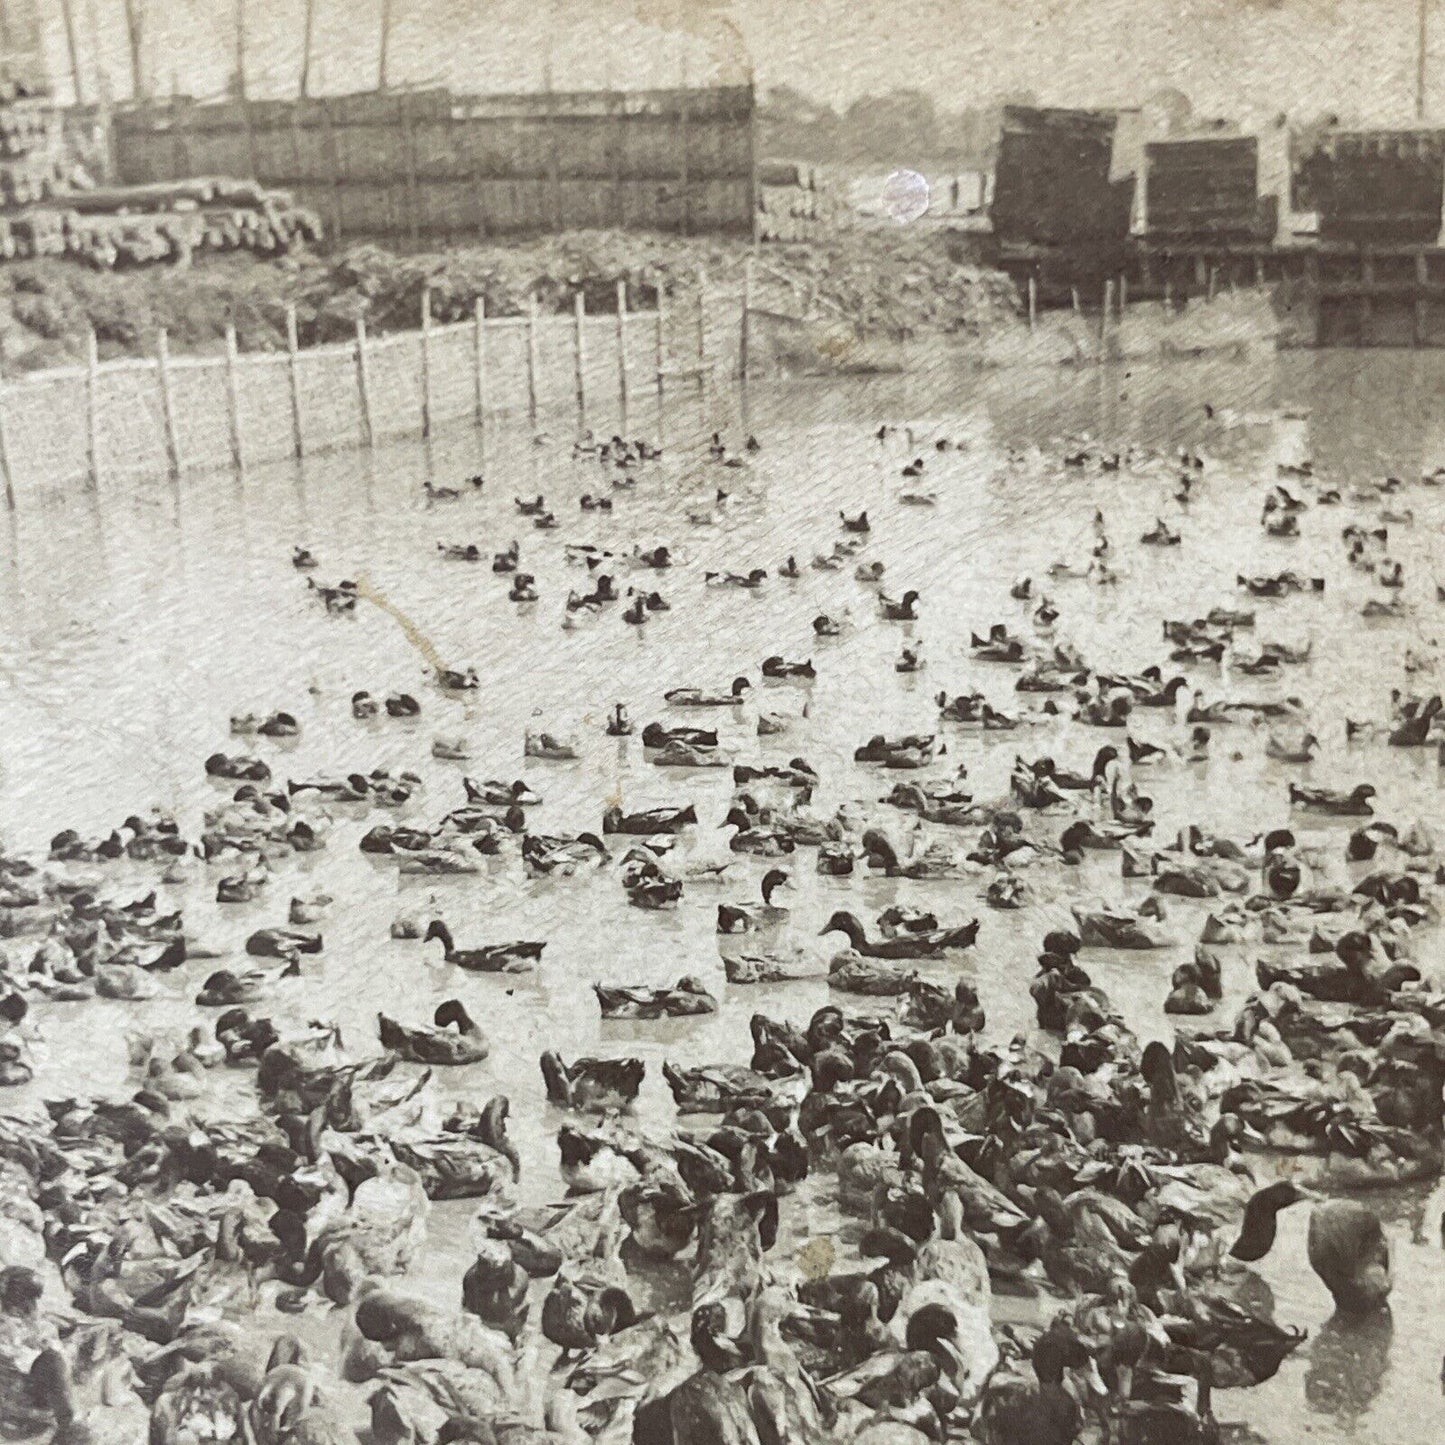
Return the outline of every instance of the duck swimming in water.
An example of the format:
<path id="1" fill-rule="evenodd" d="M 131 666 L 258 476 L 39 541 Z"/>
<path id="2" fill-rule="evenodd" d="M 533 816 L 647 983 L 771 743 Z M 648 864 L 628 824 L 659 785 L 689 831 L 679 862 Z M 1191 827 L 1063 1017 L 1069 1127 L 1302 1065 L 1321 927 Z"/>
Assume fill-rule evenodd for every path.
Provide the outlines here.
<path id="1" fill-rule="evenodd" d="M 490 1043 L 457 999 L 448 999 L 437 1006 L 433 1018 L 435 1028 L 404 1025 L 384 1014 L 378 1014 L 378 1034 L 383 1047 L 410 1061 L 430 1065 L 455 1066 L 481 1062 L 490 1055 Z"/>
<path id="2" fill-rule="evenodd" d="M 779 926 L 787 920 L 790 910 L 773 904 L 772 898 L 777 889 L 790 883 L 790 874 L 780 869 L 770 869 L 761 882 L 762 904 L 718 904 L 716 931 L 720 934 L 734 934 L 749 933 Z"/>
<path id="3" fill-rule="evenodd" d="M 882 614 L 886 620 L 897 621 L 910 621 L 917 620 L 917 605 L 920 595 L 916 590 L 909 590 L 903 594 L 902 598 L 896 601 L 880 593 L 879 601 Z"/>
<path id="4" fill-rule="evenodd" d="M 897 936 L 869 941 L 861 922 L 851 912 L 840 910 L 834 913 L 820 931 L 820 936 L 836 931 L 844 933 L 853 951 L 865 959 L 912 959 L 934 957 L 951 950 L 963 950 L 973 946 L 978 936 L 979 920 L 973 919 L 962 925 L 919 932 L 906 931 Z"/>
<path id="5" fill-rule="evenodd" d="M 1390 1251 L 1378 1214 L 1363 1203 L 1348 1198 L 1317 1201 L 1311 1212 L 1306 1249 L 1311 1266 L 1330 1292 L 1340 1313 L 1359 1316 L 1384 1309 L 1392 1289 Z M 1241 1233 L 1231 1250 L 1232 1256 L 1250 1263 L 1266 1257 L 1275 1240 L 1279 1210 L 1313 1196 L 1288 1179 L 1268 1186 L 1254 1195 L 1246 1209 Z"/>
<path id="6" fill-rule="evenodd" d="M 728 692 L 721 693 L 697 687 L 682 687 L 670 689 L 664 693 L 664 699 L 669 705 L 698 707 L 741 706 L 745 700 L 744 694 L 752 688 L 747 677 L 739 676 L 733 680 Z"/>
<path id="7" fill-rule="evenodd" d="M 593 985 L 603 1018 L 648 1020 L 709 1014 L 717 1011 L 717 1002 L 700 981 L 692 976 L 684 976 L 671 988 L 657 988 Z"/>
<path id="8" fill-rule="evenodd" d="M 635 1058 L 605 1059 L 581 1058 L 568 1065 L 555 1050 L 542 1053 L 540 1063 L 549 1103 L 592 1113 L 607 1113 L 632 1107 L 636 1100 L 645 1074 L 645 1062 Z"/>
<path id="9" fill-rule="evenodd" d="M 499 973 L 529 972 L 536 966 L 546 946 L 545 941 L 518 941 L 461 949 L 456 948 L 449 926 L 442 919 L 433 919 L 427 929 L 422 941 L 441 940 L 445 961 L 468 971 Z"/>

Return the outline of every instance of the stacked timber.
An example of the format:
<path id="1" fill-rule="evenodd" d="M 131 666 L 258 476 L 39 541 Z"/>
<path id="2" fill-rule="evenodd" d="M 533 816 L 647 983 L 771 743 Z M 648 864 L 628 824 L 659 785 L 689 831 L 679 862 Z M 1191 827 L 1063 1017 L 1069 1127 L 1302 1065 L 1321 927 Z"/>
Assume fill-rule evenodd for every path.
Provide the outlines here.
<path id="1" fill-rule="evenodd" d="M 757 170 L 758 239 L 765 242 L 800 243 L 814 239 L 821 224 L 833 221 L 834 211 L 819 171 L 813 166 L 800 162 L 771 160 L 760 163 Z"/>
<path id="2" fill-rule="evenodd" d="M 297 206 L 289 192 L 264 188 L 253 181 L 210 176 L 138 186 L 95 185 L 67 130 L 64 112 L 39 96 L 0 93 L 0 259 L 66 258 L 100 269 L 149 264 L 185 264 L 198 253 L 246 251 L 270 258 L 320 238 L 320 222 L 312 212 Z"/>

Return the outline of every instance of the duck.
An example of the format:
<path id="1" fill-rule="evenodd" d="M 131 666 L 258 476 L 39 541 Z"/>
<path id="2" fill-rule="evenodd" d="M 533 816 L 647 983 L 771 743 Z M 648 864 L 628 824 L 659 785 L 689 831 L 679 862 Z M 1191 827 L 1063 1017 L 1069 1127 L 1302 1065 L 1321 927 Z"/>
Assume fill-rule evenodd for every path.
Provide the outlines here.
<path id="1" fill-rule="evenodd" d="M 634 730 L 633 725 L 626 706 L 620 702 L 616 702 L 613 706 L 606 725 L 606 732 L 608 736 L 617 737 L 624 737 L 631 736 Z"/>
<path id="2" fill-rule="evenodd" d="M 522 840 L 522 855 L 524 866 L 529 875 L 573 876 L 579 869 L 601 867 L 610 857 L 607 848 L 596 834 L 585 832 L 572 837 L 557 837 L 529 832 Z"/>
<path id="3" fill-rule="evenodd" d="M 280 979 L 300 976 L 299 960 L 294 957 L 281 970 L 268 971 L 252 969 L 238 974 L 229 970 L 221 970 L 214 972 L 206 978 L 195 998 L 196 1004 L 203 1007 L 225 1007 L 255 1003 L 270 996 Z"/>
<path id="4" fill-rule="evenodd" d="M 812 680 L 816 678 L 816 670 L 810 658 L 801 662 L 788 661 L 778 655 L 773 655 L 764 660 L 761 666 L 761 672 L 764 677 L 779 680 Z"/>
<path id="5" fill-rule="evenodd" d="M 1080 939 L 1087 946 L 1134 950 L 1151 950 L 1170 946 L 1172 940 L 1163 930 L 1136 914 L 1103 908 L 1088 909 L 1072 904 L 1071 909 Z"/>
<path id="6" fill-rule="evenodd" d="M 593 1113 L 607 1113 L 631 1108 L 635 1103 L 647 1069 L 643 1060 L 629 1057 L 610 1059 L 584 1057 L 567 1064 L 556 1050 L 550 1050 L 541 1054 L 540 1063 L 549 1104 Z"/>
<path id="7" fill-rule="evenodd" d="M 668 1017 L 684 1017 L 716 1013 L 717 1001 L 696 976 L 684 975 L 671 987 L 652 988 L 631 986 L 610 986 L 594 983 L 592 987 L 604 1019 L 630 1019 L 649 1020 Z"/>
<path id="8" fill-rule="evenodd" d="M 477 690 L 480 685 L 480 679 L 474 667 L 463 670 L 447 668 L 437 668 L 435 676 L 439 686 L 446 691 L 456 692 Z"/>
<path id="9" fill-rule="evenodd" d="M 520 557 L 520 550 L 519 543 L 514 539 L 506 550 L 494 554 L 491 569 L 494 574 L 503 575 L 515 572 L 518 568 Z"/>
<path id="10" fill-rule="evenodd" d="M 518 572 L 514 575 L 508 591 L 508 600 L 519 603 L 528 603 L 537 601 L 539 595 L 535 586 L 535 577 L 529 573 Z"/>
<path id="11" fill-rule="evenodd" d="M 428 503 L 447 502 L 453 502 L 459 500 L 462 494 L 458 488 L 444 485 L 437 485 L 428 479 L 423 481 L 423 492 Z"/>
<path id="12" fill-rule="evenodd" d="M 911 589 L 904 593 L 902 597 L 896 601 L 882 594 L 878 597 L 882 615 L 886 620 L 897 621 L 912 621 L 918 618 L 917 605 L 921 593 Z"/>
<path id="13" fill-rule="evenodd" d="M 318 566 L 318 560 L 312 550 L 303 546 L 294 546 L 291 559 L 293 568 L 297 570 L 312 570 Z"/>
<path id="14" fill-rule="evenodd" d="M 681 687 L 670 689 L 664 693 L 664 700 L 671 706 L 709 707 L 724 706 L 741 706 L 745 700 L 744 694 L 751 689 L 751 684 L 746 677 L 740 676 L 734 679 L 727 692 L 721 693 L 697 687 Z"/>
<path id="15" fill-rule="evenodd" d="M 867 511 L 865 510 L 850 518 L 846 513 L 840 511 L 839 515 L 842 528 L 848 533 L 862 535 L 871 532 Z"/>
<path id="16" fill-rule="evenodd" d="M 1350 1199 L 1327 1199 L 1316 1202 L 1311 1211 L 1307 1241 L 1308 1262 L 1331 1294 L 1337 1309 L 1346 1316 L 1364 1316 L 1385 1308 L 1392 1286 L 1389 1244 L 1378 1214 L 1365 1203 Z M 1258 1191 L 1248 1203 L 1239 1237 L 1229 1252 L 1234 1257 L 1249 1263 L 1265 1258 L 1274 1244 L 1279 1210 L 1316 1197 L 1291 1180 L 1283 1180 Z"/>
<path id="17" fill-rule="evenodd" d="M 482 561 L 482 552 L 476 543 L 444 543 L 439 541 L 436 545 L 439 553 L 447 560 L 473 563 Z"/>
<path id="18" fill-rule="evenodd" d="M 534 969 L 546 946 L 546 941 L 514 941 L 457 950 L 451 931 L 443 919 L 433 919 L 422 938 L 424 943 L 438 938 L 442 943 L 446 962 L 470 971 L 497 973 L 514 973 L 529 972 Z"/>
<path id="19" fill-rule="evenodd" d="M 572 761 L 577 759 L 579 755 L 576 744 L 571 740 L 559 737 L 546 731 L 534 731 L 528 730 L 524 738 L 524 756 L 551 761 Z"/>
<path id="20" fill-rule="evenodd" d="M 1171 528 L 1161 519 L 1156 519 L 1155 527 L 1141 535 L 1140 542 L 1145 545 L 1162 546 L 1175 546 L 1181 543 L 1181 534 L 1176 530 Z"/>
<path id="21" fill-rule="evenodd" d="M 716 931 L 720 934 L 738 934 L 755 932 L 781 925 L 789 917 L 789 909 L 772 904 L 772 897 L 778 888 L 790 883 L 790 875 L 782 869 L 770 869 L 761 880 L 762 904 L 718 904 Z"/>
<path id="22" fill-rule="evenodd" d="M 1348 792 L 1301 785 L 1290 781 L 1289 786 L 1289 800 L 1292 805 L 1335 816 L 1371 816 L 1374 811 L 1370 801 L 1377 791 L 1371 784 L 1361 784 Z"/>
<path id="23" fill-rule="evenodd" d="M 684 828 L 697 824 L 698 820 L 695 807 L 690 804 L 682 808 L 660 807 L 625 814 L 619 806 L 609 807 L 604 814 L 602 827 L 603 835 L 614 834 L 637 836 L 651 836 L 681 833 Z"/>
<path id="24" fill-rule="evenodd" d="M 383 1047 L 410 1061 L 430 1065 L 456 1066 L 484 1061 L 490 1055 L 490 1043 L 473 1021 L 460 1001 L 454 998 L 438 1004 L 433 1016 L 434 1028 L 404 1025 L 384 1014 L 378 1014 L 378 1034 Z"/>
<path id="25" fill-rule="evenodd" d="M 835 911 L 820 932 L 820 937 L 836 931 L 844 933 L 854 953 L 865 959 L 912 959 L 934 957 L 946 951 L 967 949 L 975 944 L 980 922 L 975 918 L 963 925 L 920 932 L 905 932 L 895 937 L 869 940 L 861 923 L 850 911 Z"/>

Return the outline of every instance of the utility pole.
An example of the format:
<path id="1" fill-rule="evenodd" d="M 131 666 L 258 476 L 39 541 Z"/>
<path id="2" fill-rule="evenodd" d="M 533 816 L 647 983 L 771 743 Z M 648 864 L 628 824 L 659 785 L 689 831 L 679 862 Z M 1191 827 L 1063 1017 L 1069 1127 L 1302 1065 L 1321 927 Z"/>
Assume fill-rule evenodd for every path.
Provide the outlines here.
<path id="1" fill-rule="evenodd" d="M 72 76 L 74 101 L 77 106 L 84 104 L 84 98 L 76 30 L 71 0 L 60 0 Z"/>
<path id="2" fill-rule="evenodd" d="M 302 100 L 308 98 L 314 25 L 315 0 L 305 0 L 302 62 L 299 93 Z"/>
<path id="3" fill-rule="evenodd" d="M 144 70 L 144 25 L 143 0 L 124 0 L 125 15 L 132 76 L 132 95 L 134 99 L 147 99 L 147 88 Z"/>
<path id="4" fill-rule="evenodd" d="M 1417 120 L 1424 121 L 1426 114 L 1426 91 L 1428 24 L 1428 0 L 1418 0 L 1418 29 L 1416 91 L 1416 107 L 1415 111 Z"/>
<path id="5" fill-rule="evenodd" d="M 381 0 L 381 20 L 378 74 L 378 90 L 385 91 L 388 85 L 388 65 L 391 27 L 392 21 L 392 0 Z"/>
<path id="6" fill-rule="evenodd" d="M 234 7 L 235 47 L 235 93 L 238 100 L 244 101 L 247 95 L 246 80 L 246 59 L 245 0 L 235 0 Z"/>

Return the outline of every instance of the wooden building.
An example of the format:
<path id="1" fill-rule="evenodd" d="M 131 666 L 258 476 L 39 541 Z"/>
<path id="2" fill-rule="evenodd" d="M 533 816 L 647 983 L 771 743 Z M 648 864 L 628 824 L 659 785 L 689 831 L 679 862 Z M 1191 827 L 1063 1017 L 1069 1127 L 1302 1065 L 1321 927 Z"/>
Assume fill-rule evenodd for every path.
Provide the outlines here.
<path id="1" fill-rule="evenodd" d="M 132 107 L 117 112 L 113 124 L 113 158 L 118 181 L 136 183 L 203 174 L 245 175 L 288 190 L 323 218 L 330 236 L 420 240 L 540 233 L 595 227 L 751 235 L 756 207 L 753 146 L 754 96 L 751 87 L 626 92 L 555 92 L 465 97 L 443 89 L 371 93 L 314 99 Z"/>

